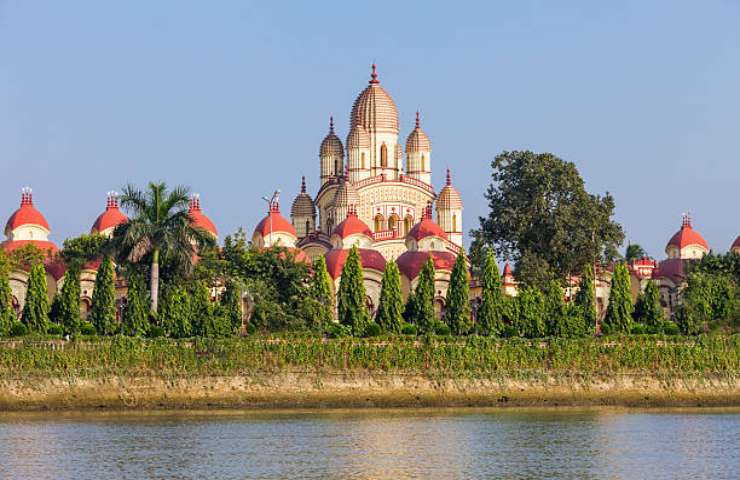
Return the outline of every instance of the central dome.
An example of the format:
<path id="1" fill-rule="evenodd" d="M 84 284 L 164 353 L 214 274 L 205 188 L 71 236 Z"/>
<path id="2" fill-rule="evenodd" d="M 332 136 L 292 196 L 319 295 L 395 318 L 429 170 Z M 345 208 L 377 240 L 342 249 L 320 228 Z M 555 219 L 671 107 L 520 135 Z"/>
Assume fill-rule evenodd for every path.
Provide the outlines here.
<path id="1" fill-rule="evenodd" d="M 372 77 L 368 85 L 360 94 L 355 101 L 352 110 L 350 118 L 350 130 L 359 125 L 363 127 L 370 133 L 380 132 L 398 134 L 399 132 L 399 120 L 397 108 L 392 98 L 380 85 L 375 64 L 373 64 Z"/>

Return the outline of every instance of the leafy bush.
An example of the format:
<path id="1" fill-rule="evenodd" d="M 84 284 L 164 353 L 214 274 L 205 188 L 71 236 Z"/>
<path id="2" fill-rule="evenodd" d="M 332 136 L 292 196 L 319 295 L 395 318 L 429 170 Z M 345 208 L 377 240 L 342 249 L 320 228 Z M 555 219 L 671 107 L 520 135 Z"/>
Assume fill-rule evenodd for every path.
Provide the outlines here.
<path id="1" fill-rule="evenodd" d="M 10 336 L 15 337 L 26 336 L 29 332 L 28 328 L 25 324 L 18 321 L 15 321 L 12 325 L 10 329 Z"/>
<path id="2" fill-rule="evenodd" d="M 63 328 L 60 325 L 52 323 L 48 326 L 46 334 L 51 335 L 62 335 L 64 332 Z"/>
<path id="3" fill-rule="evenodd" d="M 505 325 L 502 331 L 502 337 L 506 338 L 510 338 L 517 337 L 518 335 L 518 330 L 515 326 L 511 325 Z"/>
<path id="4" fill-rule="evenodd" d="M 639 323 L 636 323 L 632 325 L 630 333 L 635 334 L 645 334 L 648 332 L 648 328 L 644 325 Z"/>
<path id="5" fill-rule="evenodd" d="M 162 337 L 164 336 L 164 332 L 163 328 L 157 325 L 151 325 L 148 329 L 147 336 L 150 338 L 157 338 Z"/>
<path id="6" fill-rule="evenodd" d="M 675 323 L 671 321 L 666 321 L 662 323 L 662 332 L 668 335 L 678 335 L 680 334 L 680 330 L 679 326 Z"/>
<path id="7" fill-rule="evenodd" d="M 325 335 L 329 338 L 341 338 L 348 337 L 352 335 L 352 330 L 351 326 L 332 322 L 325 324 L 324 329 Z"/>
<path id="8" fill-rule="evenodd" d="M 401 333 L 404 335 L 414 335 L 414 337 L 417 333 L 417 329 L 415 325 L 410 323 L 404 323 L 401 327 Z"/>
<path id="9" fill-rule="evenodd" d="M 448 325 L 443 322 L 437 322 L 435 325 L 435 334 L 442 336 L 447 336 L 451 335 L 451 329 Z"/>
<path id="10" fill-rule="evenodd" d="M 80 333 L 83 335 L 95 335 L 98 333 L 97 332 L 93 324 L 89 322 L 82 322 L 80 326 Z"/>
<path id="11" fill-rule="evenodd" d="M 364 333 L 364 337 L 374 337 L 380 335 L 382 332 L 381 326 L 374 322 L 370 322 L 366 327 Z"/>

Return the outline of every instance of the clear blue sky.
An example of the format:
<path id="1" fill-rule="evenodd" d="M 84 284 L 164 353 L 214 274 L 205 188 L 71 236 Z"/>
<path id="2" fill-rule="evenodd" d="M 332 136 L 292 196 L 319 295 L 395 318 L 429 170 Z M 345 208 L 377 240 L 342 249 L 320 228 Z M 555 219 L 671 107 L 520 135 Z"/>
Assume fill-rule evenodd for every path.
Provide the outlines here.
<path id="1" fill-rule="evenodd" d="M 284 191 L 283 210 L 286 215 L 303 173 L 315 193 L 318 175 L 318 148 L 332 113 L 344 138 L 352 101 L 367 82 L 371 61 L 378 62 L 381 81 L 399 105 L 403 139 L 412 128 L 415 109 L 423 110 L 423 126 L 433 141 L 434 184 L 441 186 L 448 165 L 465 202 L 465 230 L 475 227 L 487 208 L 482 195 L 490 177 L 490 160 L 501 150 L 524 149 L 552 152 L 577 164 L 591 192 L 612 192 L 617 202 L 616 218 L 624 225 L 628 238 L 661 259 L 667 239 L 679 228 L 682 212 L 691 211 L 695 225 L 715 251 L 725 251 L 740 232 L 737 192 L 740 187 L 740 1 L 505 2 L 361 2 L 132 1 L 128 2 L 0 0 L 0 216 L 6 217 L 17 207 L 22 186 L 32 185 L 36 202 L 51 224 L 55 241 L 87 231 L 104 205 L 105 192 L 129 182 L 140 184 L 159 179 L 191 186 L 223 235 L 243 225 L 250 233 L 265 209 L 259 197 L 278 187 Z"/>

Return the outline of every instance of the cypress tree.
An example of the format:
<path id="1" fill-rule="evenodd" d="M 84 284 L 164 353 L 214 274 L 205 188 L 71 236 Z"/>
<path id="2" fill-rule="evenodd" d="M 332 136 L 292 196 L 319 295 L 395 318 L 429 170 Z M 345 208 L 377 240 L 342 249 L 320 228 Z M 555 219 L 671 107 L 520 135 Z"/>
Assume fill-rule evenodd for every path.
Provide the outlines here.
<path id="1" fill-rule="evenodd" d="M 175 286 L 167 289 L 165 300 L 161 313 L 162 323 L 163 328 L 166 334 L 174 338 L 184 338 L 192 335 L 192 319 L 193 313 L 191 307 L 191 301 L 190 296 L 185 288 L 181 286 Z"/>
<path id="2" fill-rule="evenodd" d="M 376 321 L 384 330 L 394 333 L 400 333 L 403 319 L 403 314 L 404 306 L 401 291 L 401 285 L 400 272 L 395 261 L 389 261 L 386 265 L 383 276 L 381 287 L 380 302 L 376 317 Z"/>
<path id="3" fill-rule="evenodd" d="M 190 295 L 192 318 L 192 334 L 195 336 L 216 336 L 217 324 L 214 320 L 214 312 L 210 300 L 210 293 L 207 284 L 202 279 L 194 282 Z"/>
<path id="4" fill-rule="evenodd" d="M 49 307 L 46 274 L 44 267 L 41 263 L 37 263 L 32 266 L 28 279 L 27 292 L 21 320 L 28 328 L 30 332 L 45 333 L 49 319 Z"/>
<path id="5" fill-rule="evenodd" d="M 470 332 L 472 325 L 471 311 L 469 300 L 469 277 L 467 263 L 465 258 L 463 249 L 459 250 L 451 275 L 448 289 L 446 297 L 446 309 L 444 317 L 444 321 L 455 335 L 464 335 Z"/>
<path id="6" fill-rule="evenodd" d="M 355 335 L 359 336 L 363 334 L 369 322 L 369 317 L 365 302 L 366 298 L 366 294 L 363 281 L 363 273 L 358 251 L 354 245 L 348 255 L 343 267 L 342 272 L 339 289 L 338 300 L 338 312 L 339 322 L 350 327 Z"/>
<path id="7" fill-rule="evenodd" d="M 324 256 L 322 255 L 317 258 L 313 265 L 313 274 L 311 286 L 311 290 L 312 298 L 316 301 L 318 306 L 315 320 L 316 326 L 320 326 L 328 324 L 334 321 L 335 303 L 332 280 L 328 273 Z M 381 303 L 382 301 L 382 293 L 381 295 Z"/>
<path id="8" fill-rule="evenodd" d="M 434 283 L 435 271 L 433 261 L 430 254 L 419 275 L 414 297 L 414 321 L 416 322 L 419 333 L 424 334 L 433 333 L 436 321 L 434 307 L 434 299 L 435 287 Z"/>
<path id="9" fill-rule="evenodd" d="M 569 337 L 576 336 L 576 333 L 572 331 L 573 327 L 570 317 L 570 312 L 564 300 L 564 294 L 559 282 L 552 280 L 547 284 L 547 289 L 545 293 L 544 304 L 546 324 L 546 333 L 551 336 Z"/>
<path id="10" fill-rule="evenodd" d="M 66 333 L 75 333 L 79 331 L 81 325 L 80 306 L 81 287 L 80 286 L 80 274 L 79 267 L 73 265 L 69 267 L 64 276 L 64 281 L 61 290 L 57 295 L 59 298 L 58 311 L 56 311 L 54 320 L 61 325 Z"/>
<path id="11" fill-rule="evenodd" d="M 417 315 L 417 306 L 416 297 L 414 291 L 410 291 L 405 304 L 403 314 L 403 318 L 405 322 L 410 323 L 415 323 L 415 319 Z"/>
<path id="12" fill-rule="evenodd" d="M 477 330 L 480 335 L 491 335 L 500 336 L 503 330 L 503 319 L 505 311 L 505 300 L 500 276 L 493 252 L 489 250 L 487 254 L 482 273 L 482 301 L 477 313 Z"/>
<path id="13" fill-rule="evenodd" d="M 633 306 L 631 298 L 629 273 L 625 264 L 620 263 L 616 265 L 614 270 L 606 315 L 604 319 L 604 333 L 629 332 L 631 327 L 632 321 Z"/>
<path id="14" fill-rule="evenodd" d="M 641 292 L 635 305 L 634 314 L 635 321 L 643 324 L 649 327 L 655 328 L 660 327 L 664 320 L 664 312 L 660 304 L 660 295 L 658 287 L 656 283 L 649 280 L 643 292 Z"/>
<path id="15" fill-rule="evenodd" d="M 596 325 L 597 321 L 597 312 L 595 298 L 594 272 L 592 264 L 587 264 L 584 269 L 580 279 L 578 291 L 575 296 L 575 304 L 577 309 L 576 316 L 574 316 L 575 331 L 580 332 L 579 335 L 592 332 Z"/>
<path id="16" fill-rule="evenodd" d="M 523 289 L 519 294 L 517 298 L 519 306 L 519 331 L 521 335 L 530 338 L 536 338 L 544 336 L 546 331 L 544 316 L 545 316 L 544 299 L 542 292 L 534 287 L 529 286 Z"/>
<path id="17" fill-rule="evenodd" d="M 229 329 L 232 334 L 239 334 L 243 324 L 243 303 L 241 297 L 241 285 L 233 279 L 229 279 L 226 283 L 225 291 L 222 295 L 220 303 L 224 320 L 229 326 Z"/>
<path id="18" fill-rule="evenodd" d="M 147 334 L 149 328 L 148 315 L 149 310 L 146 301 L 142 282 L 136 274 L 129 277 L 129 283 L 127 295 L 127 302 L 122 314 L 125 333 L 134 336 L 143 336 Z"/>
<path id="19" fill-rule="evenodd" d="M 10 263 L 4 252 L 0 249 L 0 336 L 5 336 L 9 335 L 12 324 L 16 321 L 16 315 L 13 308 L 12 297 L 12 292 L 9 281 L 10 271 Z"/>
<path id="20" fill-rule="evenodd" d="M 119 326 L 116 317 L 115 288 L 114 279 L 113 264 L 110 258 L 105 256 L 96 274 L 95 285 L 92 297 L 92 303 L 90 315 L 90 320 L 100 335 L 113 335 L 119 331 Z"/>

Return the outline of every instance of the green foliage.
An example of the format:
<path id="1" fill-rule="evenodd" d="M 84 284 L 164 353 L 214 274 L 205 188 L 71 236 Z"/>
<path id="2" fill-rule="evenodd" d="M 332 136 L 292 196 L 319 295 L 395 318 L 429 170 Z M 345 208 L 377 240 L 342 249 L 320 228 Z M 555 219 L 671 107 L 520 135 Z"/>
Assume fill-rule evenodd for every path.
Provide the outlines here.
<path id="1" fill-rule="evenodd" d="M 472 321 L 469 296 L 469 277 L 467 263 L 463 249 L 459 250 L 451 275 L 446 298 L 446 308 L 444 317 L 444 321 L 455 335 L 464 335 L 470 332 L 472 328 Z"/>
<path id="2" fill-rule="evenodd" d="M 546 334 L 550 336 L 558 336 L 567 337 L 576 336 L 575 332 L 572 332 L 572 324 L 570 316 L 570 311 L 564 301 L 564 293 L 558 281 L 551 280 L 544 293 L 545 326 Z"/>
<path id="3" fill-rule="evenodd" d="M 324 325 L 324 331 L 325 335 L 329 338 L 337 338 L 348 337 L 352 336 L 352 331 L 351 327 L 337 323 L 333 322 L 328 324 Z"/>
<path id="4" fill-rule="evenodd" d="M 9 254 L 10 268 L 11 271 L 16 270 L 30 271 L 34 265 L 43 263 L 46 259 L 50 257 L 50 251 L 43 251 L 31 243 L 29 243 L 19 248 L 14 250 Z"/>
<path id="5" fill-rule="evenodd" d="M 9 335 L 12 337 L 18 337 L 28 335 L 29 331 L 28 327 L 23 323 L 19 321 L 15 321 L 11 326 Z"/>
<path id="6" fill-rule="evenodd" d="M 313 264 L 313 275 L 311 283 L 311 297 L 317 304 L 317 311 L 315 317 L 316 326 L 321 326 L 330 323 L 334 321 L 335 303 L 335 298 L 333 292 L 333 283 L 328 273 L 324 256 L 320 255 Z M 381 306 L 382 304 L 382 293 L 381 295 Z"/>
<path id="7" fill-rule="evenodd" d="M 29 275 L 25 302 L 21 317 L 21 321 L 27 326 L 30 332 L 41 333 L 45 333 L 49 319 L 49 306 L 47 288 L 46 273 L 44 267 L 40 262 L 31 267 L 31 270 Z"/>
<path id="8" fill-rule="evenodd" d="M 570 273 L 581 271 L 585 265 L 598 259 L 609 260 L 618 256 L 616 248 L 624 238 L 621 226 L 613 220 L 614 200 L 608 193 L 604 196 L 592 195 L 585 190 L 584 182 L 573 163 L 565 161 L 549 153 L 537 154 L 530 151 L 501 152 L 492 162 L 492 181 L 486 193 L 490 211 L 487 217 L 481 219 L 480 228 L 474 232 L 474 250 L 483 251 L 478 245 L 494 246 L 500 256 L 512 259 L 517 263 L 517 278 L 525 284 L 544 288 L 549 280 L 566 278 Z"/>
<path id="9" fill-rule="evenodd" d="M 80 298 L 81 294 L 80 279 L 80 271 L 78 266 L 72 265 L 65 273 L 61 290 L 57 295 L 58 299 L 58 304 L 54 309 L 54 314 L 53 318 L 54 322 L 62 325 L 66 333 L 72 334 L 78 332 L 80 328 L 81 319 L 80 312 Z"/>
<path id="10" fill-rule="evenodd" d="M 129 283 L 126 303 L 122 315 L 123 330 L 127 335 L 138 336 L 146 336 L 149 327 L 148 316 L 148 310 L 146 304 L 144 288 L 139 276 L 134 274 L 129 276 Z"/>
<path id="11" fill-rule="evenodd" d="M 434 331 L 436 335 L 443 336 L 448 336 L 452 334 L 452 332 L 450 328 L 446 323 L 440 321 L 435 323 Z"/>
<path id="12" fill-rule="evenodd" d="M 411 335 L 416 336 L 417 334 L 417 330 L 416 325 L 409 323 L 403 323 L 401 327 L 401 334 L 404 335 Z"/>
<path id="13" fill-rule="evenodd" d="M 721 273 L 715 274 L 705 273 L 706 270 L 698 269 L 688 275 L 686 288 L 683 292 L 681 305 L 675 315 L 676 321 L 684 334 L 695 335 L 707 330 L 715 323 L 729 321 L 737 328 L 739 307 L 737 286 L 728 275 Z"/>
<path id="14" fill-rule="evenodd" d="M 338 297 L 338 317 L 340 323 L 351 327 L 355 335 L 360 336 L 364 333 L 366 327 L 369 321 L 367 308 L 365 304 L 366 298 L 366 294 L 363 281 L 363 273 L 357 248 L 353 246 L 348 255 L 343 267 L 340 282 Z"/>
<path id="15" fill-rule="evenodd" d="M 628 263 L 642 258 L 647 255 L 646 251 L 638 244 L 634 244 L 630 243 L 627 246 L 625 253 L 624 260 Z"/>
<path id="16" fill-rule="evenodd" d="M 47 335 L 58 336 L 60 336 L 64 334 L 64 329 L 59 325 L 54 323 L 50 323 L 47 329 Z"/>
<path id="17" fill-rule="evenodd" d="M 119 331 L 119 326 L 116 317 L 116 303 L 113 264 L 110 257 L 105 256 L 97 272 L 92 299 L 92 304 L 89 318 L 97 330 L 100 335 L 113 335 Z"/>
<path id="18" fill-rule="evenodd" d="M 634 320 L 639 323 L 643 324 L 650 327 L 655 327 L 661 324 L 665 319 L 665 315 L 660 303 L 660 294 L 659 289 L 656 283 L 652 281 L 649 281 L 638 297 L 633 314 Z"/>
<path id="19" fill-rule="evenodd" d="M 225 290 L 220 299 L 221 313 L 225 321 L 229 324 L 232 334 L 237 334 L 241 331 L 243 320 L 243 303 L 241 297 L 241 286 L 239 282 L 230 278 L 226 283 Z"/>
<path id="20" fill-rule="evenodd" d="M 678 335 L 682 332 L 680 332 L 680 327 L 675 323 L 671 321 L 664 321 L 662 324 L 662 332 L 668 335 Z"/>
<path id="21" fill-rule="evenodd" d="M 382 333 L 382 329 L 380 325 L 374 322 L 371 322 L 367 324 L 363 337 L 374 337 L 378 336 Z"/>
<path id="22" fill-rule="evenodd" d="M 9 281 L 10 269 L 10 260 L 2 249 L 0 249 L 0 337 L 9 335 L 11 327 L 16 320 L 16 314 L 13 305 L 13 299 L 12 292 Z"/>
<path id="23" fill-rule="evenodd" d="M 529 338 L 538 338 L 546 335 L 544 298 L 541 291 L 531 286 L 529 287 L 524 287 L 516 298 L 519 306 L 518 324 L 517 327 L 520 335 Z"/>
<path id="24" fill-rule="evenodd" d="M 80 328 L 79 330 L 80 334 L 87 336 L 92 336 L 96 335 L 97 332 L 94 325 L 92 323 L 85 321 L 80 324 Z"/>
<path id="25" fill-rule="evenodd" d="M 410 306 L 411 317 L 416 326 L 419 334 L 426 334 L 433 333 L 436 321 L 436 317 L 434 309 L 434 299 L 435 287 L 434 283 L 435 271 L 433 261 L 430 254 L 419 275 L 413 297 L 413 302 Z"/>
<path id="26" fill-rule="evenodd" d="M 385 331 L 395 333 L 400 333 L 401 327 L 403 320 L 404 305 L 401 290 L 401 283 L 400 272 L 395 261 L 389 261 L 386 265 L 383 276 L 381 286 L 381 291 L 378 310 L 376 316 L 376 321 Z"/>
<path id="27" fill-rule="evenodd" d="M 159 338 L 164 336 L 165 332 L 163 328 L 157 325 L 151 325 L 149 328 L 147 337 L 152 338 Z"/>
<path id="28" fill-rule="evenodd" d="M 211 304 L 209 287 L 204 280 L 197 280 L 192 286 L 190 293 L 190 304 L 192 315 L 192 335 L 197 336 L 220 336 L 216 334 L 218 322 L 214 321 L 214 310 Z"/>
<path id="29" fill-rule="evenodd" d="M 479 308 L 477 312 L 477 330 L 480 335 L 489 335 L 500 336 L 503 330 L 504 326 L 503 320 L 505 315 L 506 301 L 503 291 L 502 283 L 493 252 L 489 250 L 486 256 L 485 264 L 482 270 L 482 300 Z"/>
<path id="30" fill-rule="evenodd" d="M 629 332 L 631 330 L 633 307 L 631 296 L 630 281 L 629 273 L 626 265 L 622 263 L 615 264 L 609 298 L 609 302 L 603 324 L 603 331 L 608 334 Z"/>
<path id="31" fill-rule="evenodd" d="M 82 268 L 85 263 L 92 261 L 103 256 L 107 249 L 110 241 L 107 236 L 98 233 L 86 234 L 65 240 L 60 254 L 66 265 Z"/>
<path id="32" fill-rule="evenodd" d="M 176 338 L 183 338 L 192 336 L 192 322 L 193 314 L 190 296 L 186 288 L 182 286 L 171 286 L 165 290 L 165 296 L 160 316 L 161 320 L 161 325 L 166 335 Z"/>
<path id="33" fill-rule="evenodd" d="M 595 295 L 594 273 L 592 264 L 586 264 L 582 272 L 579 284 L 578 290 L 575 296 L 575 301 L 576 311 L 573 313 L 577 316 L 575 320 L 579 325 L 575 328 L 584 334 L 593 332 L 597 322 L 597 313 Z"/>

